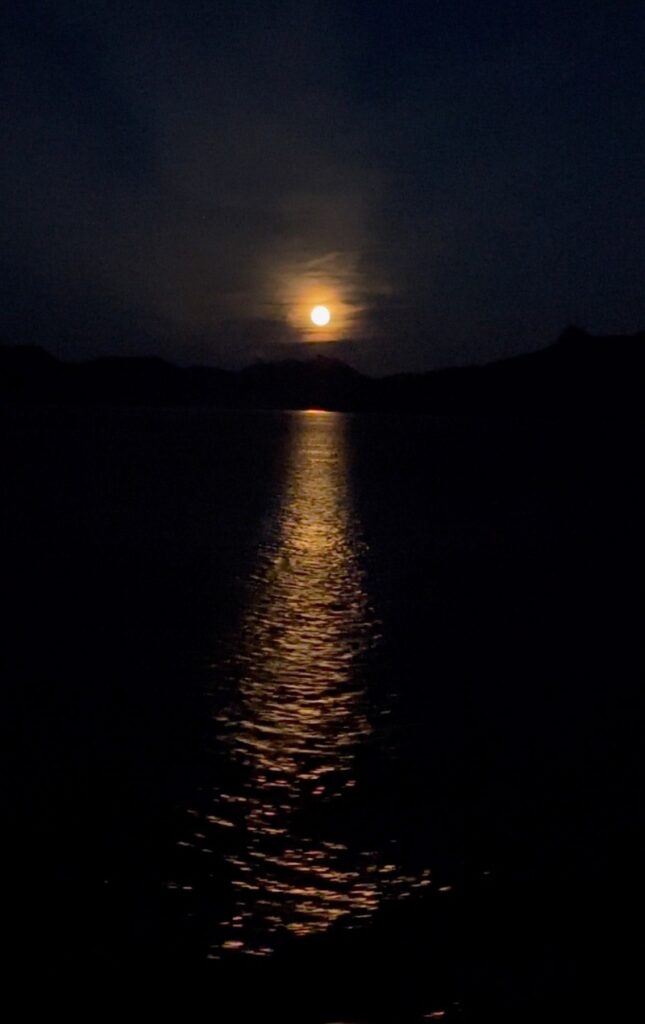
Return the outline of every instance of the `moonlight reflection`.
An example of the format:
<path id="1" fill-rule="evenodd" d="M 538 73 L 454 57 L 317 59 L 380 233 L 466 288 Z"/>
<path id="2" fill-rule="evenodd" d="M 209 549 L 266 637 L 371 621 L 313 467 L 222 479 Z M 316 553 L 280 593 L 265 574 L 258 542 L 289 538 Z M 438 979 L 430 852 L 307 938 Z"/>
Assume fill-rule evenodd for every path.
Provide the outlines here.
<path id="1" fill-rule="evenodd" d="M 226 762 L 211 802 L 195 835 L 211 851 L 224 852 L 233 898 L 230 920 L 219 922 L 220 933 L 210 949 L 212 958 L 231 951 L 265 956 L 273 951 L 281 933 L 302 936 L 324 931 L 339 919 L 370 918 L 386 889 L 416 881 L 396 876 L 395 866 L 381 862 L 376 854 L 355 849 L 341 832 L 342 808 L 356 787 L 355 758 L 371 729 L 366 712 L 367 700 L 361 662 L 375 635 L 361 568 L 361 546 L 348 486 L 346 435 L 347 420 L 343 415 L 294 413 L 287 472 L 252 582 L 252 594 L 230 664 L 232 698 L 218 717 Z"/>
<path id="2" fill-rule="evenodd" d="M 344 418 L 333 414 L 312 415 L 294 414 L 290 462 L 272 537 L 262 552 L 251 603 L 244 623 L 239 664 L 239 700 L 223 715 L 232 757 L 249 772 L 241 792 L 247 847 L 229 858 L 240 875 L 232 881 L 239 894 L 237 913 L 256 933 L 283 928 L 300 935 L 323 930 L 341 915 L 374 906 L 374 887 L 362 886 L 358 874 L 344 865 L 342 844 L 308 834 L 303 821 L 309 805 L 336 801 L 353 785 L 352 768 L 357 745 L 370 732 L 357 663 L 370 640 L 371 629 L 359 558 L 359 549 L 347 489 Z"/>

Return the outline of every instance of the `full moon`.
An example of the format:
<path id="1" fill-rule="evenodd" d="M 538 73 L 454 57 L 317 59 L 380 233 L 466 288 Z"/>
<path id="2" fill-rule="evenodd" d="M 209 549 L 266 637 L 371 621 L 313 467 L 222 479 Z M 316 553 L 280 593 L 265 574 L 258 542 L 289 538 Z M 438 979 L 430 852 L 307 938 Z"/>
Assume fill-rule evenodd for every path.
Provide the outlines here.
<path id="1" fill-rule="evenodd" d="M 327 307 L 320 305 L 313 308 L 310 315 L 312 322 L 317 326 L 324 326 L 328 324 L 331 318 L 331 315 Z"/>

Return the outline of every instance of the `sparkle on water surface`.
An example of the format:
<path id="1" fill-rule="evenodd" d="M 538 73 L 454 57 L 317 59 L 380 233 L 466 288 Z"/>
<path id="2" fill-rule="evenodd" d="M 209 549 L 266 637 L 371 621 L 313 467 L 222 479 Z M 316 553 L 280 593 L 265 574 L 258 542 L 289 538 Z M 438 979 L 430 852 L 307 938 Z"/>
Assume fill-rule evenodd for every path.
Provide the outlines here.
<path id="1" fill-rule="evenodd" d="M 369 920 L 385 896 L 398 897 L 431 883 L 427 869 L 420 877 L 405 876 L 379 852 L 353 849 L 333 831 L 334 810 L 355 788 L 354 768 L 357 754 L 371 732 L 361 661 L 374 642 L 375 625 L 365 588 L 360 535 L 349 492 L 345 416 L 315 410 L 320 414 L 294 413 L 286 476 L 251 583 L 249 602 L 228 668 L 233 683 L 231 700 L 216 718 L 220 737 L 235 772 L 236 786 L 214 787 L 213 801 L 187 846 L 223 852 L 230 869 L 235 908 L 230 920 L 214 922 L 213 959 L 230 952 L 269 956 L 278 933 L 304 936 L 324 931 L 341 918 L 359 923 Z M 320 811 L 329 831 L 306 825 Z"/>

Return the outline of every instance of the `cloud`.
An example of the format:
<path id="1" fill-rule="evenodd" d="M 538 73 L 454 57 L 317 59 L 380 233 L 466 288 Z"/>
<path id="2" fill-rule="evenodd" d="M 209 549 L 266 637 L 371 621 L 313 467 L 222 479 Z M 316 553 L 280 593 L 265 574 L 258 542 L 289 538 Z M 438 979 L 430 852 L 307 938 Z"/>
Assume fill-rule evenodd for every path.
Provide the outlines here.
<path id="1" fill-rule="evenodd" d="M 92 19 L 79 6 L 67 4 L 49 14 L 32 34 L 25 17 L 17 26 L 16 56 L 12 63 L 14 161 L 6 256 L 46 282 L 53 301 L 50 330 L 39 315 L 38 331 L 66 349 L 92 348 L 111 323 L 125 319 L 113 309 L 130 311 L 133 337 L 159 330 L 159 346 L 171 349 L 174 335 L 179 358 L 185 336 L 213 337 L 213 358 L 227 333 L 226 350 L 270 345 L 294 333 L 286 298 L 290 281 L 306 280 L 322 270 L 346 294 L 350 287 L 348 276 L 340 283 L 340 269 L 362 241 L 363 170 L 352 149 L 352 129 L 340 138 L 335 100 L 321 65 L 331 44 L 320 31 L 328 12 L 319 4 L 317 22 L 292 3 L 248 23 L 230 7 L 198 24 L 191 8 L 185 21 L 172 5 L 157 11 L 158 31 L 147 24 L 140 35 L 131 14 L 120 20 L 99 4 Z M 59 326 L 71 297 L 80 303 L 64 342 Z M 200 36 L 211 34 L 212 50 Z M 98 315 L 85 315 L 88 304 Z"/>
<path id="2" fill-rule="evenodd" d="M 283 345 L 314 344 L 308 306 L 329 300 L 335 349 L 379 366 L 421 367 L 478 359 L 549 340 L 564 322 L 635 329 L 643 308 L 638 278 L 640 214 L 635 204 L 636 108 L 630 85 L 639 54 L 624 23 L 620 49 L 594 14 L 564 46 L 562 15 L 543 10 L 537 22 L 526 12 L 482 17 L 471 3 L 462 12 L 401 4 L 340 2 L 135 2 L 26 1 L 12 8 L 5 33 L 4 82 L 9 100 L 3 149 L 1 262 L 3 302 L 1 337 L 38 340 L 67 355 L 154 349 L 177 359 L 238 362 L 254 352 L 268 358 Z M 592 83 L 597 105 L 592 120 L 584 102 Z"/>

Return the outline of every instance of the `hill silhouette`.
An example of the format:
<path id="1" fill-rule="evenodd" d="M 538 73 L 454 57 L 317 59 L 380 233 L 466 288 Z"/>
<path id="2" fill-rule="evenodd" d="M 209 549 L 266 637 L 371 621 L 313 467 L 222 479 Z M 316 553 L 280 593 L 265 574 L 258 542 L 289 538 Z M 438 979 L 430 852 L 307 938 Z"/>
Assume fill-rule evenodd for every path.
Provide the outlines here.
<path id="1" fill-rule="evenodd" d="M 369 378 L 337 359 L 323 356 L 255 364 L 237 372 L 207 367 L 178 367 L 157 357 L 101 358 L 79 363 L 62 362 L 38 346 L 0 346 L 0 400 L 6 404 L 170 406 L 270 409 L 320 408 L 349 411 L 413 411 L 451 414 L 568 410 L 591 406 L 635 413 L 639 405 L 645 347 L 645 332 L 624 336 L 593 336 L 576 328 L 568 328 L 554 344 L 542 350 L 480 366 L 443 369 L 420 374 L 404 373 L 382 378 Z"/>

